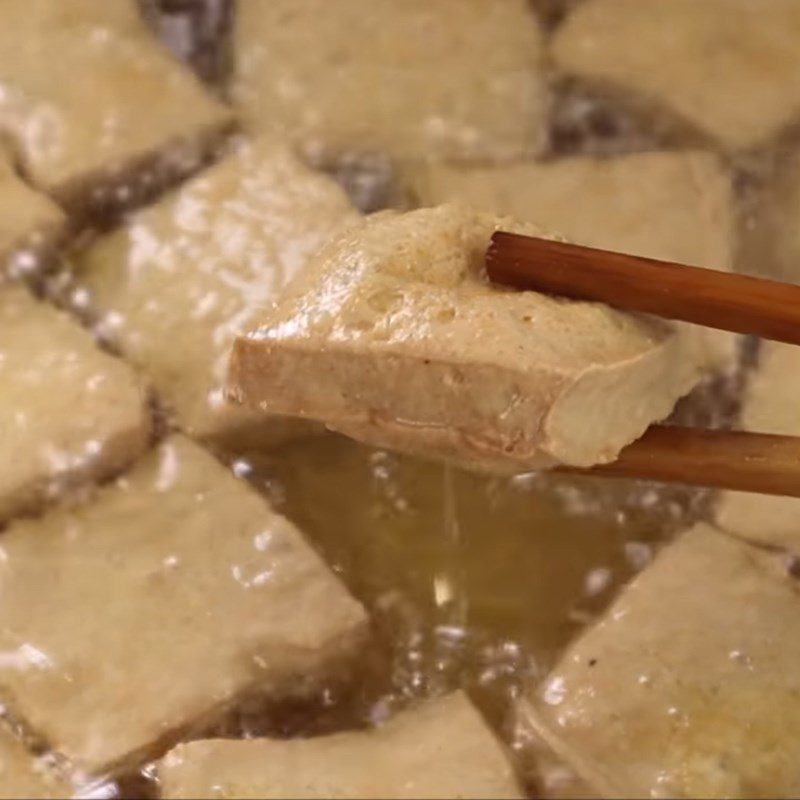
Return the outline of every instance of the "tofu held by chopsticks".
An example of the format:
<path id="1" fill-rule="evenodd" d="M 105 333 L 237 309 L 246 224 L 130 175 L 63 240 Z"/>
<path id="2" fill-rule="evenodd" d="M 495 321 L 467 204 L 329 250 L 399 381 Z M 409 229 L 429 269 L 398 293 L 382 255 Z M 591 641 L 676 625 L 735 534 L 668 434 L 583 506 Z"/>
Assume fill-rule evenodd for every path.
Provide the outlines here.
<path id="1" fill-rule="evenodd" d="M 535 226 L 448 205 L 401 214 L 387 212 L 369 217 L 331 242 L 287 290 L 274 309 L 266 313 L 253 331 L 236 340 L 228 384 L 233 397 L 267 411 L 321 420 L 330 427 L 365 442 L 496 471 L 517 472 L 562 464 L 584 467 L 613 461 L 623 447 L 639 437 L 652 423 L 668 416 L 677 400 L 691 390 L 705 372 L 694 347 L 667 322 L 612 309 L 600 303 L 565 300 L 530 291 L 514 292 L 487 282 L 484 263 L 488 239 L 497 229 L 550 238 Z"/>

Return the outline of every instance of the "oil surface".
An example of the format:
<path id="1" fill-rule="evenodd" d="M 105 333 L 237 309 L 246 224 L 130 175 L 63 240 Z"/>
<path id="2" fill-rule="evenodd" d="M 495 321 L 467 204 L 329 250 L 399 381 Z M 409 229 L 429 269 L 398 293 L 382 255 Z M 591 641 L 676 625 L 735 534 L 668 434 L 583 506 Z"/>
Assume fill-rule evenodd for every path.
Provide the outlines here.
<path id="1" fill-rule="evenodd" d="M 299 440 L 266 457 L 234 460 L 234 469 L 250 478 L 302 530 L 373 616 L 383 655 L 368 676 L 357 676 L 358 692 L 326 710 L 325 729 L 378 721 L 413 699 L 460 687 L 467 688 L 492 724 L 508 740 L 507 714 L 509 703 L 523 683 L 544 675 L 569 640 L 607 605 L 621 584 L 649 562 L 655 550 L 700 512 L 700 493 L 630 482 L 531 474 L 508 479 L 484 476 L 367 447 L 331 434 Z M 290 734 L 308 733 L 302 724 Z"/>

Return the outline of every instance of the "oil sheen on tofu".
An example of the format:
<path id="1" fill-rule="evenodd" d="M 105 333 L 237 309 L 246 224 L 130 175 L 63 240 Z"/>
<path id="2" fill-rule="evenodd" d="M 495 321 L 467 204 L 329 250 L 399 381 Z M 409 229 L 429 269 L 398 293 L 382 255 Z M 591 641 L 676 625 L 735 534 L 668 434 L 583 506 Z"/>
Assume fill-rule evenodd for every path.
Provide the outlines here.
<path id="1" fill-rule="evenodd" d="M 676 401 L 691 390 L 704 372 L 701 363 L 692 356 L 685 339 L 660 321 L 617 311 L 600 304 L 568 301 L 531 292 L 513 292 L 487 283 L 482 263 L 491 233 L 498 229 L 545 236 L 538 227 L 456 206 L 446 205 L 402 214 L 387 212 L 370 217 L 326 246 L 249 335 L 238 338 L 232 358 L 230 385 L 233 397 L 271 412 L 313 418 L 361 441 L 445 459 L 478 468 L 517 472 L 561 463 L 584 466 L 613 460 L 621 448 L 671 412 Z"/>

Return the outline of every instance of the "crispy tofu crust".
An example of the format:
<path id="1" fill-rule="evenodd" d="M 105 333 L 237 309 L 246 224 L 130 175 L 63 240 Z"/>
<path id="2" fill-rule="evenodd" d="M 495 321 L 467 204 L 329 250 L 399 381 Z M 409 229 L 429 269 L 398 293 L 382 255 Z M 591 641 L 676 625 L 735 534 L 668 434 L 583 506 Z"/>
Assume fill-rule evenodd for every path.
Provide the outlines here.
<path id="1" fill-rule="evenodd" d="M 195 77 L 164 50 L 139 18 L 133 0 L 80 0 L 68 3 L 53 3 L 48 0 L 7 0 L 1 9 L 7 24 L 0 26 L 0 84 L 4 89 L 0 110 L 0 129 L 11 138 L 24 169 L 34 184 L 77 214 L 127 205 L 139 193 L 152 193 L 152 184 L 169 177 L 182 175 L 194 169 L 232 123 L 231 112 L 207 94 Z M 53 57 L 57 57 L 60 80 L 53 80 Z"/>
<path id="2" fill-rule="evenodd" d="M 577 244 L 720 270 L 730 270 L 734 260 L 735 222 L 732 174 L 717 156 L 708 151 L 662 151 L 603 158 L 574 157 L 539 163 L 529 161 L 490 166 L 408 163 L 399 171 L 409 201 L 426 207 L 454 201 L 527 221 L 535 221 L 545 229 L 558 231 Z M 697 358 L 713 370 L 729 367 L 736 353 L 733 335 L 685 324 L 678 326 L 697 349 Z"/>
<path id="3" fill-rule="evenodd" d="M 730 150 L 748 150 L 767 143 L 800 115 L 800 52 L 795 45 L 800 32 L 800 7 L 792 0 L 767 0 L 757 3 L 746 0 L 588 0 L 577 7 L 557 33 L 551 51 L 556 66 L 563 72 L 587 81 L 592 86 L 608 85 L 612 90 L 626 90 L 642 98 L 645 106 L 658 103 Z"/>
<path id="4" fill-rule="evenodd" d="M 34 299 L 24 287 L 7 285 L 0 288 L 0 378 L 3 386 L 0 419 L 0 521 L 16 514 L 38 510 L 42 505 L 79 486 L 109 477 L 127 467 L 146 448 L 152 431 L 146 389 L 128 365 L 98 349 L 90 334 L 66 315 Z"/>
<path id="5" fill-rule="evenodd" d="M 348 732 L 310 739 L 233 741 L 211 740 L 179 745 L 163 759 L 158 768 L 163 797 L 172 799 L 202 797 L 221 790 L 225 796 L 245 799 L 298 797 L 309 798 L 449 798 L 460 797 L 503 798 L 524 797 L 504 750 L 464 694 L 460 692 L 424 703 L 414 710 L 402 712 L 376 730 Z"/>
<path id="6" fill-rule="evenodd" d="M 154 205 L 130 216 L 124 226 L 93 243 L 77 257 L 78 282 L 88 290 L 100 330 L 147 375 L 179 427 L 191 435 L 230 449 L 271 446 L 317 429 L 309 423 L 266 415 L 225 402 L 223 388 L 232 340 L 260 310 L 273 304 L 282 289 L 305 265 L 312 255 L 341 227 L 358 219 L 358 215 L 334 180 L 308 169 L 287 147 L 275 141 L 240 142 L 233 153 Z"/>
<path id="7" fill-rule="evenodd" d="M 268 411 L 321 420 L 331 427 L 363 441 L 453 460 L 478 468 L 515 472 L 563 463 L 585 466 L 614 459 L 620 448 L 641 434 L 653 421 L 667 416 L 676 400 L 694 385 L 703 370 L 687 353 L 683 340 L 659 322 L 618 312 L 599 304 L 571 302 L 530 292 L 515 293 L 488 285 L 483 274 L 483 257 L 492 231 L 502 228 L 543 235 L 539 228 L 452 205 L 401 214 L 389 212 L 371 217 L 330 244 L 290 286 L 273 311 L 267 313 L 252 332 L 236 339 L 228 384 L 234 397 Z"/>
<path id="8" fill-rule="evenodd" d="M 386 153 L 392 156 L 498 160 L 530 155 L 542 149 L 546 139 L 548 95 L 542 67 L 543 42 L 539 24 L 525 0 L 403 0 L 336 0 L 272 0 L 240 3 L 236 10 L 234 37 L 235 66 L 231 89 L 232 99 L 247 128 L 254 131 L 278 131 L 315 156 L 330 160 L 348 154 Z"/>
<path id="9" fill-rule="evenodd" d="M 0 576 L 0 648 L 7 656 L 0 666 L 0 696 L 29 726 L 84 773 L 95 774 L 138 766 L 145 758 L 160 755 L 181 736 L 210 724 L 238 700 L 255 693 L 271 699 L 298 697 L 316 690 L 359 650 L 366 632 L 366 615 L 289 521 L 275 513 L 257 493 L 192 441 L 176 435 L 163 443 L 121 479 L 84 505 L 52 511 L 39 520 L 14 523 L 3 536 L 4 567 Z"/>
<path id="10" fill-rule="evenodd" d="M 747 545 L 703 523 L 680 537 L 629 585 L 598 623 L 576 640 L 542 684 L 532 689 L 519 706 L 521 718 L 604 797 L 794 797 L 798 792 L 800 713 L 796 700 L 800 683 L 794 664 L 800 654 L 800 598 L 796 581 L 780 555 Z"/>

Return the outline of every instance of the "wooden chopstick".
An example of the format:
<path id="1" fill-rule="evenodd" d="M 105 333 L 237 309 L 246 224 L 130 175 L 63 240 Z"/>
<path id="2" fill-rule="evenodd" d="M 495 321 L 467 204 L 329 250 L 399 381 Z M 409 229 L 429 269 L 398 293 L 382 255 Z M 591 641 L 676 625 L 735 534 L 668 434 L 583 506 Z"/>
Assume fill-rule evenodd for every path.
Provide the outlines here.
<path id="1" fill-rule="evenodd" d="M 721 431 L 657 425 L 650 428 L 641 438 L 622 450 L 616 462 L 587 469 L 560 467 L 558 471 L 599 476 L 632 478 L 775 495 L 800 497 L 800 438 L 796 437 L 733 431 Z"/>
<path id="2" fill-rule="evenodd" d="M 487 273 L 491 280 L 505 285 L 578 299 L 599 301 L 621 309 L 650 313 L 662 317 L 794 344 L 800 344 L 800 286 L 758 278 L 706 269 L 504 232 L 498 232 L 493 235 L 486 257 Z"/>
<path id="3" fill-rule="evenodd" d="M 493 237 L 485 259 L 489 279 L 512 287 L 556 294 L 575 299 L 600 301 L 614 307 L 800 345 L 800 286 L 705 269 L 498 231 Z M 641 438 L 622 450 L 616 462 L 587 469 L 559 468 L 563 472 L 641 479 L 775 495 L 800 497 L 800 437 L 653 425 Z"/>

